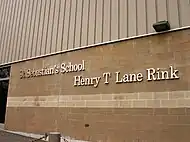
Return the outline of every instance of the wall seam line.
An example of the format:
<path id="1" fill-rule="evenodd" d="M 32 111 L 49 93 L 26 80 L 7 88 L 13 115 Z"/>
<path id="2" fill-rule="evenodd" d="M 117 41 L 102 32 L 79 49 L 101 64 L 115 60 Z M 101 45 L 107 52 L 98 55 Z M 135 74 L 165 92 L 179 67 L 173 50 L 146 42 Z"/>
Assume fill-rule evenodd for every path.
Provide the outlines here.
<path id="1" fill-rule="evenodd" d="M 37 0 L 36 3 L 36 5 L 34 13 L 34 23 L 33 28 L 32 32 L 33 30 L 32 34 L 32 38 L 31 41 L 32 39 L 31 44 L 30 55 L 28 56 L 32 57 L 32 52 L 34 49 L 33 48 L 34 36 L 36 25 L 36 17 L 38 4 L 37 2 L 39 1 Z"/>
<path id="2" fill-rule="evenodd" d="M 10 36 L 12 36 L 11 40 L 12 38 L 10 45 L 13 47 L 10 47 L 11 53 L 10 57 L 9 55 L 11 61 L 13 61 L 13 58 L 11 57 L 15 56 L 13 54 L 14 50 L 13 46 L 14 47 L 15 36 L 17 21 L 18 17 L 19 5 L 19 1 L 17 1 L 15 11 L 15 15 L 13 23 L 13 28 L 14 26 L 13 30 L 13 34 Z"/>
<path id="3" fill-rule="evenodd" d="M 39 38 L 39 32 L 40 22 L 42 10 L 42 0 L 40 0 L 40 9 L 38 23 L 37 34 L 36 41 L 35 50 L 34 48 L 35 52 L 34 50 L 34 56 L 38 55 L 37 54 L 37 48 L 42 48 L 40 47 L 41 46 L 37 47 Z"/>
<path id="4" fill-rule="evenodd" d="M 118 0 L 118 35 L 117 39 L 120 39 L 120 0 Z"/>
<path id="5" fill-rule="evenodd" d="M 11 22 L 12 20 L 10 31 L 10 39 L 7 46 L 8 50 L 7 48 L 8 52 L 7 55 L 8 53 L 8 59 L 7 60 L 9 63 L 10 59 L 10 55 L 9 57 L 10 53 L 11 47 L 10 47 L 12 39 L 11 37 L 12 37 L 13 28 L 14 24 L 15 15 L 16 11 L 15 13 L 16 9 L 16 1 L 13 2 L 15 2 L 14 5 L 13 10 L 13 14 L 11 20 L 12 18 Z"/>
<path id="6" fill-rule="evenodd" d="M 6 37 L 7 33 L 7 29 L 9 24 L 9 17 L 10 11 L 9 11 L 11 3 L 10 5 L 10 1 L 6 0 L 8 1 L 8 2 L 7 6 L 8 4 L 6 11 L 6 21 L 5 19 L 6 24 L 4 29 L 3 30 L 4 32 L 2 34 L 3 38 L 2 36 L 1 48 L 2 46 L 2 52 L 0 53 L 3 53 L 2 57 L 1 55 L 2 60 L 0 60 L 4 62 L 5 58 L 5 55 L 4 57 L 5 54 L 4 53 L 6 50 L 6 48 L 4 44 L 5 44 Z"/>
<path id="7" fill-rule="evenodd" d="M 36 17 L 37 9 L 38 5 L 37 4 L 38 0 L 36 2 L 36 4 L 34 3 L 36 5 L 35 10 L 36 11 L 32 11 L 35 13 L 32 14 L 32 18 L 34 15 L 34 21 L 32 21 L 33 23 L 33 30 L 31 30 L 32 32 L 31 47 L 30 51 L 29 56 L 32 57 L 33 45 L 34 40 L 33 42 L 34 38 L 34 36 L 36 24 Z M 33 8 L 34 8 L 34 7 L 33 6 Z"/>
<path id="8" fill-rule="evenodd" d="M 1 3 L 1 13 L 0 14 L 2 15 L 0 15 L 2 19 L 4 19 L 5 15 L 4 16 L 5 6 L 4 5 L 6 4 L 6 0 L 2 0 Z M 4 22 L 4 21 L 5 20 L 1 20 L 0 33 L 1 39 L 0 37 L 0 42 L 1 44 L 2 37 L 2 33 Z M 0 53 L 2 53 L 2 48 L 0 45 Z M 0 60 L 0 64 L 2 62 L 3 64 L 2 60 Z M 1 58 L 1 57 L 0 56 L 0 58 Z"/>
<path id="9" fill-rule="evenodd" d="M 59 30 L 60 22 L 60 16 L 61 4 L 61 0 L 59 0 L 59 7 L 58 16 L 57 27 L 56 40 L 55 51 L 59 50 L 58 49 L 57 47 L 58 37 Z"/>
<path id="10" fill-rule="evenodd" d="M 22 43 L 21 45 L 22 41 L 23 33 L 23 27 L 25 19 L 25 14 L 24 13 L 26 10 L 26 6 L 27 2 L 28 1 L 24 0 L 25 2 L 23 14 L 23 19 L 21 23 L 22 23 L 22 24 L 21 28 L 22 26 L 21 32 L 20 43 L 19 48 L 17 60 L 18 58 L 19 60 L 20 56 L 21 53 L 20 53 L 22 49 L 21 50 L 22 46 L 21 48 Z"/>
<path id="11" fill-rule="evenodd" d="M 91 13 L 90 8 L 90 0 L 89 0 L 88 5 L 88 14 L 87 18 L 88 16 L 87 21 L 87 34 L 86 45 L 88 45 L 89 41 L 88 42 L 89 38 L 89 21 L 90 11 Z"/>
<path id="12" fill-rule="evenodd" d="M 8 48 L 8 42 L 7 42 L 10 36 L 10 34 L 11 30 L 10 32 L 12 19 L 13 11 L 13 7 L 14 3 L 12 0 L 11 7 L 9 18 L 10 17 L 8 24 L 8 28 L 6 40 L 5 46 L 6 48 L 5 53 L 2 55 L 5 55 L 5 58 L 3 62 L 7 62 L 8 60 L 8 55 L 7 57 L 8 50 L 7 46 Z"/>
<path id="13" fill-rule="evenodd" d="M 125 29 L 127 29 L 126 33 L 128 34 L 126 34 L 128 38 L 129 36 L 129 0 L 127 0 L 126 4 L 128 5 L 126 5 L 127 9 L 127 28 Z"/>
<path id="14" fill-rule="evenodd" d="M 96 26 L 97 22 L 96 24 L 97 20 L 97 0 L 95 0 L 95 19 L 94 23 L 95 21 L 94 26 L 94 37 L 93 41 L 94 39 L 93 43 L 96 43 L 96 32 L 97 24 Z"/>
<path id="15" fill-rule="evenodd" d="M 169 12 L 169 2 L 170 1 L 166 0 L 166 13 L 167 21 L 170 21 Z"/>
<path id="16" fill-rule="evenodd" d="M 74 31 L 73 44 L 73 48 L 75 48 L 75 44 L 76 34 L 76 29 L 77 21 L 76 22 L 77 18 L 78 4 L 78 0 L 76 0 L 76 7 L 75 14 L 75 18 L 74 22 L 75 20 L 74 25 Z"/>
<path id="17" fill-rule="evenodd" d="M 156 18 L 156 22 L 158 22 L 158 2 L 159 1 L 155 0 L 155 8 Z"/>
<path id="18" fill-rule="evenodd" d="M 64 32 L 65 29 L 65 25 L 64 23 L 65 19 L 66 7 L 67 2 L 66 1 L 68 0 L 64 0 L 64 9 L 63 22 L 62 34 L 60 35 L 62 35 L 61 38 L 61 52 L 63 49 L 63 40 L 65 30 Z"/>
<path id="19" fill-rule="evenodd" d="M 29 31 L 27 32 L 29 32 L 27 46 L 26 45 L 27 52 L 26 53 L 26 57 L 30 57 L 28 56 L 29 52 L 28 54 L 29 50 L 29 45 L 30 37 L 31 33 L 30 35 L 31 31 L 32 19 L 34 5 L 34 0 L 32 0 L 32 9 L 30 13 L 31 15 L 29 27 Z"/>
<path id="20" fill-rule="evenodd" d="M 136 18 L 136 34 L 137 36 L 139 31 L 138 24 L 138 5 L 137 0 L 135 2 L 136 12 L 136 16 L 135 14 Z"/>
<path id="21" fill-rule="evenodd" d="M 181 13 L 180 9 L 181 9 L 180 5 L 180 1 L 178 0 L 177 1 L 178 13 L 178 17 L 179 21 L 178 19 L 179 23 L 179 27 L 183 26 L 182 25 Z"/>
<path id="22" fill-rule="evenodd" d="M 148 3 L 147 5 L 147 0 L 145 0 L 145 14 L 146 18 L 145 16 L 146 20 L 146 35 L 148 32 L 148 11 L 147 9 L 148 5 L 147 7 Z"/>
<path id="23" fill-rule="evenodd" d="M 27 29 L 29 23 L 28 20 L 29 22 L 28 18 L 29 19 L 30 5 L 31 4 L 30 1 L 32 0 L 28 0 L 28 7 L 26 21 L 25 27 L 26 25 L 26 27 L 24 35 L 23 47 L 22 58 L 24 58 L 24 55 L 27 51 L 27 49 L 25 45 L 26 39 L 26 35 L 27 31 L 28 27 Z"/>
<path id="24" fill-rule="evenodd" d="M 47 52 L 47 42 L 49 29 L 49 25 L 50 15 L 51 1 L 52 0 L 49 0 L 49 4 L 48 15 L 47 26 L 46 30 L 47 28 L 47 31 L 45 37 L 46 35 L 45 44 L 45 48 L 44 46 L 45 50 L 45 55 Z"/>
<path id="25" fill-rule="evenodd" d="M 56 4 L 56 0 L 53 0 L 55 1 L 51 3 L 54 4 L 53 7 L 53 15 L 52 19 L 51 32 L 50 46 L 50 54 L 52 51 L 52 41 L 53 43 L 52 39 L 53 40 L 52 36 L 53 38 L 54 27 L 53 29 L 55 22 L 54 24 L 55 16 L 55 12 Z"/>
<path id="26" fill-rule="evenodd" d="M 82 4 L 81 9 L 82 7 L 81 16 L 81 21 L 80 30 L 80 34 L 79 39 L 80 37 L 79 42 L 80 47 L 82 43 L 82 26 L 83 20 L 83 16 L 84 8 L 83 10 L 84 6 L 84 0 L 82 0 Z"/>
<path id="27" fill-rule="evenodd" d="M 103 0 L 102 3 L 102 29 L 101 27 L 102 33 L 101 31 L 102 35 L 101 33 L 102 38 L 101 36 L 101 42 L 103 42 L 103 37 L 104 23 L 104 13 L 105 15 L 104 8 L 104 4 L 105 6 L 104 2 L 106 1 Z"/>
<path id="28" fill-rule="evenodd" d="M 3 44 L 4 30 L 5 28 L 4 27 L 6 23 L 7 12 L 8 2 L 9 1 L 5 0 L 6 2 L 5 3 L 5 7 L 3 11 L 3 21 L 2 19 L 3 23 L 3 24 L 1 28 L 1 34 L 0 32 L 1 36 L 0 41 L 1 39 L 0 44 L 1 50 L 0 48 L 0 53 L 3 53 L 4 47 L 3 49 L 2 42 Z M 0 57 L 1 58 L 0 62 L 1 61 L 3 60 L 3 56 Z M 4 6 L 4 5 L 3 4 L 3 6 Z"/>
<path id="29" fill-rule="evenodd" d="M 40 44 L 40 52 L 39 50 L 40 54 L 41 56 L 42 50 L 42 43 L 44 35 L 43 32 L 44 34 L 44 25 L 45 21 L 44 23 L 45 19 L 45 15 L 47 6 L 47 0 L 45 0 L 44 11 L 42 18 L 41 16 L 40 19 L 43 18 L 42 29 L 41 39 Z"/>
<path id="30" fill-rule="evenodd" d="M 110 11 L 109 16 L 110 20 L 109 18 L 110 22 L 109 20 L 110 23 L 109 24 L 110 28 L 109 26 L 109 32 L 108 30 L 109 34 L 108 36 L 110 37 L 108 37 L 110 42 L 112 35 L 112 0 L 108 0 L 110 1 L 110 7 L 109 7 L 110 9 L 109 13 Z"/>
<path id="31" fill-rule="evenodd" d="M 22 14 L 23 10 L 24 12 L 23 8 L 24 10 L 24 5 L 22 0 L 21 1 L 21 9 L 19 14 L 19 18 L 18 31 L 16 41 L 16 45 L 15 49 L 16 47 L 14 58 L 14 60 L 18 59 L 19 53 L 18 52 L 20 51 L 20 47 L 18 45 L 19 41 L 18 43 L 20 36 L 19 38 L 20 32 L 21 32 L 23 31 L 19 29 L 21 29 L 22 21 L 21 23 Z M 23 29 L 23 28 L 22 27 L 22 29 Z"/>
<path id="32" fill-rule="evenodd" d="M 70 29 L 71 25 L 70 27 L 71 19 L 71 10 L 72 4 L 72 0 L 70 1 L 69 10 L 69 14 L 68 27 L 67 40 L 67 46 L 66 44 L 67 48 L 66 46 L 67 51 L 69 48 L 68 45 L 69 47 L 69 43 L 70 37 L 69 39 L 70 33 Z"/>

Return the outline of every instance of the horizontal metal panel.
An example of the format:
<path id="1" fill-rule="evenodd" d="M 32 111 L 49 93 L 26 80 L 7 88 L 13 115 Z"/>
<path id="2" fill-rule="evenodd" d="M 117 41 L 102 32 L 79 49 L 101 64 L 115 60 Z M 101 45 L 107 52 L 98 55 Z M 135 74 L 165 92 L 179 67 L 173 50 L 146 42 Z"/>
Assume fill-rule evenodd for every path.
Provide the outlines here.
<path id="1" fill-rule="evenodd" d="M 155 32 L 151 25 L 160 20 L 169 20 L 172 29 L 178 28 L 186 26 L 190 26 L 190 0 L 0 0 L 0 13 L 1 17 L 0 22 L 0 64 L 1 64 L 47 54 L 94 44 L 134 36 Z"/>

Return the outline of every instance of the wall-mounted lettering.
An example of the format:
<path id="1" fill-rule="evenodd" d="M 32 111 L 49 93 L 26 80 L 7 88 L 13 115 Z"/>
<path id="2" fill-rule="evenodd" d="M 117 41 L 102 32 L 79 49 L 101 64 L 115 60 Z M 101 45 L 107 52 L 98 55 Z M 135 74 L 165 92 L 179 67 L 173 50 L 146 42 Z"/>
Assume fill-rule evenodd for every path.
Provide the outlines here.
<path id="1" fill-rule="evenodd" d="M 51 67 L 45 67 L 41 69 L 24 69 L 20 70 L 20 79 L 29 78 L 37 77 L 42 76 L 53 75 L 61 73 L 63 74 L 65 73 L 78 72 L 85 71 L 85 61 L 83 60 L 82 59 L 81 63 L 77 64 L 75 64 L 71 62 L 65 63 L 65 62 L 58 65 L 55 65 Z"/>
<path id="2" fill-rule="evenodd" d="M 156 68 L 149 68 L 144 70 L 144 72 L 137 72 L 137 73 L 114 71 L 116 72 L 108 72 L 102 73 L 102 75 L 97 76 L 93 76 L 75 75 L 73 78 L 73 86 L 75 87 L 79 87 L 90 86 L 95 88 L 99 86 L 101 82 L 106 85 L 109 85 L 110 81 L 114 81 L 115 84 L 123 84 L 139 82 L 145 81 L 155 81 L 170 80 L 179 79 L 179 71 L 172 66 L 168 66 L 170 67 L 164 69 Z M 83 60 L 78 64 L 70 62 L 66 63 L 65 62 L 58 65 L 55 65 L 51 67 L 47 67 L 40 69 L 22 69 L 20 72 L 20 77 L 21 79 L 28 78 L 51 75 L 60 74 L 65 74 L 75 72 L 81 72 L 86 70 L 85 65 L 86 62 Z"/>

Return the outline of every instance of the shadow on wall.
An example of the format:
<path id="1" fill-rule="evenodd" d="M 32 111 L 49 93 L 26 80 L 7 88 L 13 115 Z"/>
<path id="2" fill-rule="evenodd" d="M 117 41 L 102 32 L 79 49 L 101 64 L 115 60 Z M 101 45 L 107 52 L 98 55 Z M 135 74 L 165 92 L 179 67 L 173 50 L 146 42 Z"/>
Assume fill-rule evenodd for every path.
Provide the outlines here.
<path id="1" fill-rule="evenodd" d="M 6 81 L 0 81 L 0 123 L 4 123 L 5 119 L 6 107 L 7 101 L 8 87 L 8 83 L 10 82 Z"/>

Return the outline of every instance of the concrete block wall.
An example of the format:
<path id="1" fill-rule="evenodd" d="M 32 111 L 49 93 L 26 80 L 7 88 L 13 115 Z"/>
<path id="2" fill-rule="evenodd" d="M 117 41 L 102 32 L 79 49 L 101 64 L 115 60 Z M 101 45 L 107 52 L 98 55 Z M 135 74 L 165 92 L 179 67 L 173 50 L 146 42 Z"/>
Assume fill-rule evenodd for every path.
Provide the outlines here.
<path id="1" fill-rule="evenodd" d="M 174 91 L 170 92 L 149 92 L 131 93 L 109 94 L 78 95 L 66 95 L 46 96 L 16 97 L 12 97 L 8 98 L 8 102 L 7 106 L 10 107 L 27 107 L 25 106 L 32 107 L 67 107 L 92 108 L 96 108 L 97 106 L 100 108 L 177 108 L 190 107 L 190 91 Z"/>
<path id="2" fill-rule="evenodd" d="M 60 131 L 65 135 L 78 139 L 90 141 L 103 141 L 107 142 L 124 141 L 133 141 L 137 140 L 149 142 L 155 141 L 170 142 L 185 142 L 189 140 L 190 121 L 190 78 L 189 74 L 190 70 L 190 29 L 177 31 L 119 42 L 65 53 L 38 59 L 12 64 L 5 127 L 6 129 L 36 133 L 56 131 Z M 124 83 L 116 84 L 115 77 L 111 77 L 108 84 L 106 85 L 102 77 L 97 87 L 91 86 L 74 86 L 74 76 L 93 77 L 102 76 L 106 71 L 113 74 L 119 70 L 121 74 L 130 73 L 142 73 L 146 78 L 146 68 L 154 68 L 167 69 L 172 66 L 179 71 L 179 79 L 171 80 L 149 81 L 145 79 L 141 82 Z M 46 67 L 51 67 L 56 64 L 70 62 L 79 64 L 83 60 L 85 60 L 85 71 L 79 72 L 72 72 L 65 74 L 58 74 L 20 79 L 20 70 L 31 69 L 40 69 Z"/>

